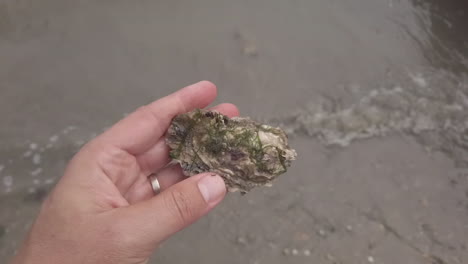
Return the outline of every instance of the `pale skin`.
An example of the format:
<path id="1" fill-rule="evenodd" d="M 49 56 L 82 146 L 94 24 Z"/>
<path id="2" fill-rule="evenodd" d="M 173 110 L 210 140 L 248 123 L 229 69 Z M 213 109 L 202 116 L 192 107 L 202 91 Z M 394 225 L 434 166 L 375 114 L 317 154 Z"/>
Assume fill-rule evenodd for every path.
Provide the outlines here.
<path id="1" fill-rule="evenodd" d="M 165 167 L 169 160 L 169 150 L 164 141 L 164 135 L 173 117 L 196 108 L 205 108 L 216 98 L 216 87 L 210 82 L 204 81 L 189 86 L 139 109 L 117 123 L 107 131 L 85 145 L 69 163 L 63 176 L 45 200 L 37 217 L 24 242 L 13 259 L 11 264 L 56 263 L 127 264 L 146 263 L 159 244 L 175 233 L 188 226 L 207 213 L 223 200 L 226 190 L 222 177 L 209 173 L 201 174 L 188 178 L 184 177 L 179 166 Z M 155 196 L 148 180 L 148 175 L 156 171 L 163 191 Z M 238 116 L 238 110 L 233 104 L 221 104 L 213 108 L 228 116 Z"/>

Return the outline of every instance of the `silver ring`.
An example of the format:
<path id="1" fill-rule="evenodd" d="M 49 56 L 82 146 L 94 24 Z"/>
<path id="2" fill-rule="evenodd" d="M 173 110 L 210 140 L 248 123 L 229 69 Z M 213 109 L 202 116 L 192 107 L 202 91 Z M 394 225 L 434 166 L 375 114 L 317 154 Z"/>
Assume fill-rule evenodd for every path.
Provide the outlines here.
<path id="1" fill-rule="evenodd" d="M 152 174 L 149 176 L 149 180 L 152 188 L 155 195 L 159 194 L 161 191 L 160 183 L 159 182 L 156 176 L 156 174 Z"/>

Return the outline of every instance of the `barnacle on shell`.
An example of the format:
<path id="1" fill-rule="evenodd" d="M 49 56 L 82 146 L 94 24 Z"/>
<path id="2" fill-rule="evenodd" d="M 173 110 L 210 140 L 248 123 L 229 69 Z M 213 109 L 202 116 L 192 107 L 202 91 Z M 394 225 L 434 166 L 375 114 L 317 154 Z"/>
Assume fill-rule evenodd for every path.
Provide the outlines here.
<path id="1" fill-rule="evenodd" d="M 173 120 L 167 132 L 166 142 L 170 149 L 170 155 L 172 159 L 180 164 L 185 175 L 190 176 L 204 172 L 213 172 L 219 174 L 224 180 L 229 191 L 239 191 L 245 193 L 258 186 L 271 186 L 272 181 L 281 174 L 285 173 L 297 155 L 295 151 L 288 146 L 287 136 L 281 129 L 258 123 L 248 118 L 235 117 L 230 118 L 215 111 L 197 109 L 188 113 L 178 115 Z"/>

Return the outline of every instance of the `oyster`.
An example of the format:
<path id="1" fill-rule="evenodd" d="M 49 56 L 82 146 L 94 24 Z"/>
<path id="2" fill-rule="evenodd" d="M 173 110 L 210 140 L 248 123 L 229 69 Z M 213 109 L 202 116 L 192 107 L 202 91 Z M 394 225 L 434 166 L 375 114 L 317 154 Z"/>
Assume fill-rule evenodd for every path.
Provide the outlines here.
<path id="1" fill-rule="evenodd" d="M 179 115 L 174 118 L 167 132 L 166 141 L 171 150 L 170 157 L 181 165 L 185 175 L 190 176 L 204 172 L 213 172 L 219 174 L 225 181 L 228 191 L 238 191 L 245 193 L 258 186 L 270 186 L 273 180 L 285 172 L 297 155 L 295 151 L 288 146 L 286 134 L 281 129 L 257 123 L 248 118 L 235 117 L 230 118 L 215 111 L 197 109 L 191 112 Z"/>

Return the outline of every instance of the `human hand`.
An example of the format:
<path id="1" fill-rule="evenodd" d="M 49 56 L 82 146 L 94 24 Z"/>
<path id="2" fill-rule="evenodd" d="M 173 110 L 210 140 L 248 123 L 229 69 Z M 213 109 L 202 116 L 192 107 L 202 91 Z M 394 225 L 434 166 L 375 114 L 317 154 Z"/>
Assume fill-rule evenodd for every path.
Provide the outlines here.
<path id="1" fill-rule="evenodd" d="M 160 243 L 178 231 L 189 225 L 215 207 L 225 196 L 226 188 L 221 177 L 207 173 L 185 178 L 179 166 L 163 168 L 169 161 L 169 150 L 164 141 L 164 134 L 174 116 L 198 108 L 204 108 L 216 98 L 216 86 L 205 81 L 187 87 L 139 109 L 87 144 L 78 152 L 68 165 L 64 175 L 45 200 L 37 217 L 24 243 L 13 260 L 13 264 L 46 263 L 114 263 L 123 264 L 146 263 L 152 253 Z M 147 177 L 157 170 L 162 192 L 155 196 Z M 237 108 L 231 104 L 222 104 L 213 108 L 229 116 L 239 115 Z"/>

